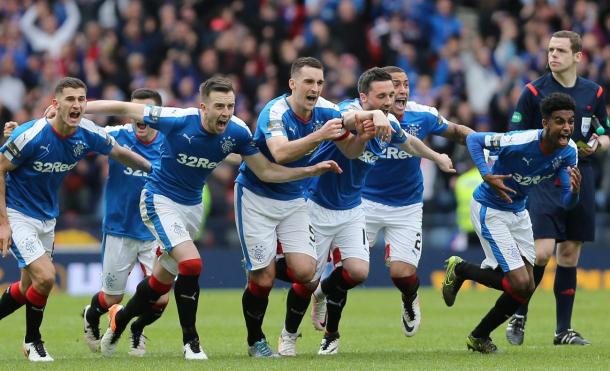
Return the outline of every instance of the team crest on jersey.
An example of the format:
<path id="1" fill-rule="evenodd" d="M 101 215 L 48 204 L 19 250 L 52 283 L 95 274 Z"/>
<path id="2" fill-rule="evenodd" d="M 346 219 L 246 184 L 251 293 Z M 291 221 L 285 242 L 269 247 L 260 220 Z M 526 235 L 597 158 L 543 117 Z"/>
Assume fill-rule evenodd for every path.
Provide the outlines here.
<path id="1" fill-rule="evenodd" d="M 85 146 L 83 142 L 79 141 L 80 142 L 77 142 L 73 149 L 73 151 L 74 157 L 78 157 L 82 155 L 85 149 Z"/>
<path id="2" fill-rule="evenodd" d="M 227 154 L 232 152 L 236 145 L 235 139 L 230 136 L 223 138 L 220 143 L 223 153 Z"/>
<path id="3" fill-rule="evenodd" d="M 563 160 L 562 156 L 558 156 L 552 160 L 552 166 L 554 170 L 557 170 L 561 165 L 563 161 Z"/>
<path id="4" fill-rule="evenodd" d="M 413 136 L 418 137 L 418 134 L 421 129 L 422 128 L 418 125 L 414 124 L 415 125 L 409 125 L 407 130 L 408 134 Z"/>

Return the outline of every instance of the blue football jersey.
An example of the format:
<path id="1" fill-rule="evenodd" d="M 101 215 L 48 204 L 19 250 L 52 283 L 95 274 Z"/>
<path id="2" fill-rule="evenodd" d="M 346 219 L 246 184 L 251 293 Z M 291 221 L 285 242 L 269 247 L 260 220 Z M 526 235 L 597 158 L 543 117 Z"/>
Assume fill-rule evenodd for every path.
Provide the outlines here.
<path id="1" fill-rule="evenodd" d="M 202 122 L 202 117 L 198 108 L 190 108 L 184 109 L 168 107 L 146 106 L 144 113 L 144 122 L 163 133 L 165 138 L 161 146 L 161 160 L 159 169 L 154 169 L 152 174 L 146 183 L 145 188 L 156 194 L 160 194 L 169 198 L 178 203 L 186 205 L 194 205 L 202 203 L 202 189 L 209 174 L 231 153 L 235 153 L 245 156 L 253 155 L 259 152 L 253 142 L 250 130 L 242 120 L 233 115 L 225 130 L 222 134 L 211 134 L 204 130 Z"/>
<path id="2" fill-rule="evenodd" d="M 386 205 L 398 207 L 419 203 L 423 201 L 423 176 L 420 168 L 421 158 L 411 155 L 392 144 L 383 150 L 382 155 L 368 174 L 362 192 L 363 198 Z M 410 101 L 406 105 L 404 114 L 399 120 L 401 128 L 410 135 L 415 136 L 422 140 L 430 134 L 437 135 L 443 134 L 448 128 L 447 121 L 435 108 Z"/>
<path id="3" fill-rule="evenodd" d="M 4 156 L 19 167 L 8 173 L 6 180 L 6 200 L 7 206 L 33 218 L 41 220 L 49 220 L 57 217 L 59 213 L 58 202 L 58 191 L 65 176 L 70 170 L 74 168 L 79 160 L 91 152 L 107 154 L 111 151 L 115 141 L 103 129 L 87 119 L 81 119 L 76 131 L 72 134 L 67 136 L 59 135 L 45 117 L 37 120 L 30 121 L 16 128 L 8 140 L 0 149 Z"/>
<path id="4" fill-rule="evenodd" d="M 474 199 L 486 206 L 500 210 L 517 212 L 525 210 L 527 196 L 529 191 L 540 184 L 560 177 L 564 197 L 569 196 L 570 181 L 566 167 L 576 167 L 578 161 L 576 144 L 570 139 L 569 145 L 552 153 L 543 153 L 541 145 L 542 130 L 527 130 L 504 133 L 475 133 L 468 136 L 467 143 L 470 153 L 482 176 L 491 173 L 501 175 L 512 174 L 511 178 L 504 180 L 506 186 L 516 191 L 516 194 L 510 196 L 513 202 L 509 203 L 502 199 L 486 181 L 479 185 L 474 192 Z M 490 155 L 498 157 L 489 171 L 483 155 L 483 148 L 490 150 Z"/>
<path id="5" fill-rule="evenodd" d="M 148 177 L 148 173 L 128 167 L 108 157 L 109 170 L 108 177 L 105 187 L 105 209 L 103 223 L 103 233 L 118 236 L 122 236 L 138 240 L 155 240 L 154 236 L 144 224 L 141 218 L 139 204 L 141 192 Z M 115 139 L 118 144 L 140 155 L 148 160 L 155 169 L 160 167 L 160 148 L 164 138 L 160 132 L 149 142 L 144 142 L 137 137 L 132 124 L 118 126 L 106 127 L 106 132 Z"/>
<path id="6" fill-rule="evenodd" d="M 532 82 L 527 84 L 520 97 L 510 123 L 510 130 L 542 129 L 542 118 L 540 110 L 540 103 L 543 98 L 555 92 L 567 93 L 576 101 L 574 128 L 571 138 L 576 142 L 581 141 L 587 142 L 596 129 L 591 124 L 591 118 L 594 114 L 598 119 L 601 125 L 605 127 L 606 133 L 610 131 L 609 126 L 604 89 L 594 82 L 578 76 L 575 85 L 568 88 L 564 87 L 556 81 L 550 72 Z M 588 156 L 579 160 L 584 163 L 592 161 L 592 157 Z"/>
<path id="7" fill-rule="evenodd" d="M 394 116 L 390 114 L 388 117 L 395 132 L 392 136 L 390 143 L 385 142 L 376 137 L 368 141 L 362 154 L 356 159 L 349 160 L 332 142 L 325 142 L 319 147 L 311 159 L 311 163 L 316 163 L 326 160 L 334 160 L 343 170 L 342 174 L 327 172 L 318 177 L 310 178 L 307 188 L 306 197 L 327 209 L 336 210 L 346 210 L 351 209 L 361 204 L 361 193 L 366 176 L 376 163 L 387 151 L 388 145 L 406 142 L 407 136 Z M 342 112 L 349 111 L 361 111 L 362 109 L 358 99 L 343 101 L 339 105 Z"/>
<path id="8" fill-rule="evenodd" d="M 329 120 L 341 117 L 338 106 L 321 97 L 317 101 L 310 118 L 307 122 L 295 114 L 288 103 L 286 94 L 269 101 L 258 116 L 257 127 L 253 139 L 263 155 L 271 162 L 276 162 L 267 145 L 267 139 L 278 136 L 285 136 L 291 141 L 305 137 L 321 127 Z M 269 183 L 261 181 L 244 162 L 241 166 L 236 182 L 242 185 L 258 195 L 279 200 L 291 200 L 303 197 L 304 188 L 307 180 L 305 179 L 282 183 Z M 315 149 L 299 159 L 282 165 L 288 167 L 298 167 L 307 166 Z M 333 146 L 332 142 L 328 143 Z"/>

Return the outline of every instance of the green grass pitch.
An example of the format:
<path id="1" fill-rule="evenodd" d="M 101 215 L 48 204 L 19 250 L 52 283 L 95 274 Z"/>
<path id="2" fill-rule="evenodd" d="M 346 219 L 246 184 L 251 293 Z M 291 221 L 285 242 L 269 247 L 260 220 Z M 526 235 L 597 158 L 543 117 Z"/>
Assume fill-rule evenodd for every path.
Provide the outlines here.
<path id="1" fill-rule="evenodd" d="M 148 354 L 141 359 L 127 356 L 127 333 L 123 336 L 116 355 L 109 359 L 91 353 L 83 342 L 80 312 L 90 298 L 54 294 L 49 300 L 42 329 L 43 338 L 55 362 L 35 368 L 65 370 L 172 370 L 176 369 L 319 370 L 449 370 L 500 369 L 547 370 L 554 369 L 577 370 L 607 370 L 610 364 L 609 305 L 608 292 L 578 290 L 573 326 L 593 343 L 589 346 L 552 346 L 555 317 L 553 292 L 541 291 L 534 297 L 526 330 L 526 339 L 523 346 L 510 346 L 504 338 L 504 326 L 495 331 L 492 337 L 501 350 L 499 354 L 485 355 L 468 352 L 465 345 L 465 337 L 496 300 L 498 293 L 491 290 L 465 290 L 459 294 L 455 306 L 449 309 L 444 305 L 439 291 L 434 289 L 420 289 L 423 318 L 421 328 L 415 337 L 405 338 L 401 331 L 399 294 L 396 290 L 359 288 L 351 291 L 340 328 L 341 336 L 340 355 L 323 357 L 316 354 L 322 333 L 314 331 L 307 314 L 301 327 L 303 338 L 298 341 L 298 357 L 289 359 L 254 360 L 247 356 L 244 325 L 241 310 L 241 290 L 203 290 L 200 298 L 198 316 L 198 326 L 203 346 L 210 359 L 203 364 L 183 361 L 181 351 L 181 336 L 173 297 L 163 318 L 146 330 Z M 24 308 L 0 321 L 0 370 L 34 369 L 22 355 L 21 347 L 24 331 Z M 286 289 L 275 289 L 272 293 L 264 326 L 265 332 L 274 349 L 283 323 Z M 107 324 L 104 317 L 102 332 Z"/>

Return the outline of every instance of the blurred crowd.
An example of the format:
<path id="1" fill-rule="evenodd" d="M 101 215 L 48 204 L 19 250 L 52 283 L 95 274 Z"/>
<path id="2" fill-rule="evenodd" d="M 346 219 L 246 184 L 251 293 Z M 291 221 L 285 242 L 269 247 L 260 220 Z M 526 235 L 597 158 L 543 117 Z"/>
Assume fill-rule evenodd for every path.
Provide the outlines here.
<path id="1" fill-rule="evenodd" d="M 356 83 L 361 72 L 372 66 L 396 65 L 407 71 L 411 86 L 411 100 L 436 107 L 449 120 L 470 126 L 479 131 L 505 131 L 523 85 L 546 72 L 546 44 L 552 32 L 565 28 L 578 32 L 583 36 L 584 58 L 580 65 L 580 74 L 601 84 L 610 100 L 610 3 L 606 1 L 566 0 L 435 0 L 131 0 L 1 0 L 0 5 L 0 122 L 13 121 L 24 122 L 41 115 L 50 100 L 55 81 L 66 75 L 79 77 L 88 84 L 88 99 L 110 99 L 127 100 L 132 89 L 146 87 L 160 90 L 165 105 L 183 107 L 198 105 L 197 89 L 201 81 L 217 73 L 231 76 L 237 89 L 236 114 L 254 129 L 258 113 L 268 100 L 288 91 L 289 68 L 293 60 L 300 56 L 315 56 L 325 64 L 325 97 L 336 102 L 357 95 Z M 90 157 L 80 163 L 67 178 L 62 193 L 62 216 L 57 227 L 81 227 L 99 234 L 100 208 L 106 162 L 102 157 Z M 236 167 L 224 165 L 215 171 L 210 182 L 212 205 L 207 228 L 200 243 L 205 246 L 224 246 L 236 244 L 231 238 L 233 228 L 232 191 Z M 426 210 L 436 215 L 455 211 L 456 203 L 452 188 L 455 181 L 424 163 L 426 178 Z M 435 137 L 430 144 L 437 149 L 451 154 L 460 173 L 471 168 L 465 148 Z M 598 207 L 609 210 L 606 195 L 610 189 L 606 158 L 600 158 L 598 172 Z M 118 123 L 118 119 L 94 118 L 101 125 Z"/>

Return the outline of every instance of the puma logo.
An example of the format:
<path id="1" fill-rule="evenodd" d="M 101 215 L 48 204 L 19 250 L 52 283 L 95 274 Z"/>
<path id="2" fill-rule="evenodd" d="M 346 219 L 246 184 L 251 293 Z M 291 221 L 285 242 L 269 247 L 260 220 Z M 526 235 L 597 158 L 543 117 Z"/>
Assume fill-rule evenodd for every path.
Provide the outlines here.
<path id="1" fill-rule="evenodd" d="M 50 144 L 48 144 L 45 146 L 41 145 L 40 148 L 41 149 L 45 150 L 45 151 L 47 154 L 50 153 Z"/>
<path id="2" fill-rule="evenodd" d="M 327 305 L 332 305 L 340 307 L 342 307 L 344 302 L 344 299 L 337 302 L 331 300 L 327 298 Z"/>
<path id="3" fill-rule="evenodd" d="M 183 133 L 182 136 L 187 139 L 188 143 L 189 141 L 189 144 L 191 144 L 191 140 L 194 138 L 194 134 L 193 136 L 190 136 L 185 133 Z"/>
<path id="4" fill-rule="evenodd" d="M 189 299 L 195 301 L 197 301 L 196 295 L 197 297 L 197 292 L 196 292 L 190 296 L 189 295 L 181 294 L 180 297 L 182 298 Z"/>
<path id="5" fill-rule="evenodd" d="M 529 166 L 531 161 L 532 161 L 532 158 L 529 158 L 529 159 L 525 157 L 522 157 L 522 159 L 527 165 L 528 166 Z"/>

